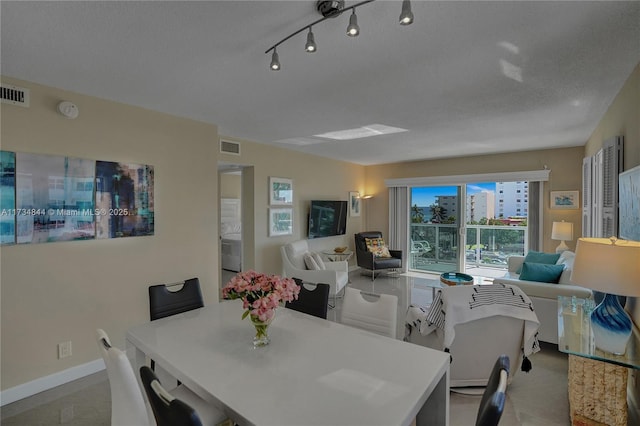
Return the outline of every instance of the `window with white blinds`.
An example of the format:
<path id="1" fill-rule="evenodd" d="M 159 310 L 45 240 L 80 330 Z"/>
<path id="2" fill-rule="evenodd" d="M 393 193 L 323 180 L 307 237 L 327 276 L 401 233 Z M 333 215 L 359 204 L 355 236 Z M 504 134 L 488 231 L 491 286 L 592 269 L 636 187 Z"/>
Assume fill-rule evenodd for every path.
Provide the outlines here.
<path id="1" fill-rule="evenodd" d="M 617 136 L 604 141 L 602 148 L 592 157 L 588 157 L 583 160 L 583 229 L 582 236 L 587 237 L 606 237 L 618 235 L 618 174 L 622 171 L 623 157 L 623 136 Z"/>

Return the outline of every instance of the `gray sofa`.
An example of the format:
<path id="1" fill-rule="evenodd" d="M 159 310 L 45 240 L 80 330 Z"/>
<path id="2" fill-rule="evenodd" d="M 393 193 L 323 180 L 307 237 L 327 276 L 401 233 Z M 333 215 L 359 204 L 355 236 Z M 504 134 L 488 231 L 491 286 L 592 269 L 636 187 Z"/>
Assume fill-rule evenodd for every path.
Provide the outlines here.
<path id="1" fill-rule="evenodd" d="M 558 344 L 558 321 L 557 296 L 574 296 L 578 298 L 592 298 L 592 290 L 571 284 L 570 279 L 575 253 L 565 250 L 555 264 L 564 264 L 564 269 L 558 283 L 550 283 L 520 280 L 518 271 L 524 262 L 525 256 L 511 256 L 508 260 L 508 271 L 504 277 L 494 278 L 494 283 L 503 283 L 518 286 L 532 301 L 540 323 L 538 339 L 541 341 Z"/>

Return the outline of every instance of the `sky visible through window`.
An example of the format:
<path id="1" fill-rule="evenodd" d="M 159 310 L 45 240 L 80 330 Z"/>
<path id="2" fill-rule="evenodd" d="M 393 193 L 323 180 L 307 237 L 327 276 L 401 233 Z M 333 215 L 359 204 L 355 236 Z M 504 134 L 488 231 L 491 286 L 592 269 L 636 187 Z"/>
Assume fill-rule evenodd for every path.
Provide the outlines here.
<path id="1" fill-rule="evenodd" d="M 453 196 L 457 195 L 457 186 L 439 186 L 437 187 L 417 187 L 411 189 L 411 206 L 416 205 L 419 207 L 427 207 L 436 203 L 436 196 Z M 496 187 L 495 182 L 490 183 L 471 183 L 467 184 L 467 194 L 469 195 L 484 191 L 490 191 L 495 192 Z"/>

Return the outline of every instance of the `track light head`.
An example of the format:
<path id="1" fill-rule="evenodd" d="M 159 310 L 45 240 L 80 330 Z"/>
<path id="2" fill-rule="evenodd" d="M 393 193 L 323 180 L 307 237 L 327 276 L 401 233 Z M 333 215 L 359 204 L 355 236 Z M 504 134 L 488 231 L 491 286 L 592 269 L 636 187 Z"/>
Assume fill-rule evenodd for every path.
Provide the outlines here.
<path id="1" fill-rule="evenodd" d="M 349 20 L 349 24 L 347 28 L 347 35 L 353 37 L 355 37 L 359 35 L 360 30 L 357 21 L 357 17 L 355 13 L 355 9 L 356 8 L 352 9 L 352 13 Z"/>
<path id="2" fill-rule="evenodd" d="M 310 53 L 315 53 L 317 50 L 317 46 L 315 42 L 314 35 L 310 26 L 309 31 L 309 32 L 307 36 L 307 41 L 305 45 L 305 50 Z"/>
<path id="3" fill-rule="evenodd" d="M 413 23 L 414 17 L 413 12 L 412 14 L 410 0 L 403 0 L 401 13 L 399 19 L 399 23 L 402 25 L 409 25 Z"/>
<path id="4" fill-rule="evenodd" d="M 270 62 L 270 68 L 275 71 L 276 71 L 280 70 L 281 66 L 279 61 L 279 57 L 276 48 L 273 49 L 271 64 Z"/>

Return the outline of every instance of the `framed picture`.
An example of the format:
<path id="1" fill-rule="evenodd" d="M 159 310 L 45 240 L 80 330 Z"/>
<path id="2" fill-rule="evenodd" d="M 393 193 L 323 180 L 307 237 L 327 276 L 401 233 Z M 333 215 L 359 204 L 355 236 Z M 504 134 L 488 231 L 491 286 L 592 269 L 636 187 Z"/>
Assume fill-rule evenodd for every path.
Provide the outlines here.
<path id="1" fill-rule="evenodd" d="M 275 177 L 270 177 L 269 180 L 270 205 L 292 205 L 293 201 L 293 192 L 292 181 L 291 179 Z"/>
<path id="2" fill-rule="evenodd" d="M 293 235 L 293 208 L 269 208 L 269 237 L 287 235 Z"/>
<path id="3" fill-rule="evenodd" d="M 154 192 L 154 166 L 150 165 L 116 162 L 96 161 L 96 210 L 102 212 L 108 212 L 107 216 L 103 214 L 96 217 L 96 233 L 98 239 L 144 236 L 154 235 Z"/>
<path id="4" fill-rule="evenodd" d="M 551 196 L 550 209 L 580 209 L 579 198 L 579 191 L 551 191 Z"/>
<path id="5" fill-rule="evenodd" d="M 16 240 L 18 244 L 41 243 L 96 239 L 96 221 L 99 216 L 108 216 L 111 210 L 96 209 L 94 190 L 96 179 L 96 160 L 40 154 L 16 152 L 15 160 L 16 220 Z"/>
<path id="6" fill-rule="evenodd" d="M 627 240 L 640 241 L 640 165 L 629 170 L 619 174 L 619 237 Z"/>
<path id="7" fill-rule="evenodd" d="M 16 242 L 16 175 L 16 153 L 8 151 L 0 151 L 0 241 L 0 245 L 13 244 Z"/>
<path id="8" fill-rule="evenodd" d="M 349 192 L 349 212 L 351 217 L 359 217 L 360 215 L 360 203 L 361 201 L 359 192 Z"/>

